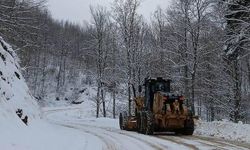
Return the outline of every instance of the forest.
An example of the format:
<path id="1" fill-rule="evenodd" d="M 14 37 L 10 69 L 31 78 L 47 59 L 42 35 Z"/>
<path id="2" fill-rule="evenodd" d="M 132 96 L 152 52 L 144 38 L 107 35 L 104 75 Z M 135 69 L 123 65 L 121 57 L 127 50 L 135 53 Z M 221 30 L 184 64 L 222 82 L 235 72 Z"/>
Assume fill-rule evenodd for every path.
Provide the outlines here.
<path id="1" fill-rule="evenodd" d="M 125 107 L 130 107 L 133 96 L 133 88 L 143 84 L 145 77 L 161 77 L 172 80 L 172 90 L 185 96 L 187 103 L 198 116 L 207 121 L 212 121 L 227 118 L 235 122 L 241 121 L 249 123 L 250 117 L 250 0 L 172 0 L 172 5 L 168 9 L 159 7 L 153 13 L 149 22 L 142 15 L 138 13 L 138 9 L 143 1 L 137 0 L 114 0 L 111 9 L 98 5 L 89 7 L 92 16 L 91 20 L 83 25 L 74 24 L 68 21 L 60 21 L 53 19 L 46 5 L 46 1 L 18 0 L 0 0 L 0 36 L 13 45 L 13 49 L 17 52 L 24 76 L 32 93 L 40 104 L 45 106 L 44 99 L 73 101 L 77 98 L 77 94 L 86 86 L 95 87 L 96 91 L 94 99 L 96 110 L 96 117 L 107 116 L 107 101 L 112 103 L 111 117 L 115 118 L 122 108 L 121 97 L 125 103 Z M 64 96 L 70 92 L 70 97 Z M 108 100 L 106 95 L 111 95 Z"/>

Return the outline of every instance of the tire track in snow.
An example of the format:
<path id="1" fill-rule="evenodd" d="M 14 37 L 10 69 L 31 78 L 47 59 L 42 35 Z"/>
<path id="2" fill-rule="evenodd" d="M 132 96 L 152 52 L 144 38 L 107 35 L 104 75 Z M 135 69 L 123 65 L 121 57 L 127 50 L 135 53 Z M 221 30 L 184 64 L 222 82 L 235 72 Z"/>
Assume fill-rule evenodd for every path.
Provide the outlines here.
<path id="1" fill-rule="evenodd" d="M 104 150 L 119 150 L 113 142 L 112 143 L 106 139 L 106 137 L 100 135 L 85 129 L 76 127 L 77 126 L 62 123 L 54 122 L 53 123 L 55 124 L 66 127 L 75 129 L 76 130 L 80 130 L 84 132 L 92 135 L 96 137 L 105 143 L 105 147 L 101 148 Z"/>
<path id="2" fill-rule="evenodd" d="M 180 146 L 180 143 L 169 141 L 171 140 L 167 141 L 170 143 L 166 143 L 166 139 L 160 139 L 154 136 L 150 136 L 141 134 L 137 134 L 137 132 L 131 132 L 118 129 L 106 127 L 94 126 L 88 124 L 78 123 L 73 123 L 80 126 L 86 126 L 90 128 L 97 129 L 105 130 L 105 131 L 109 132 L 109 135 L 114 134 L 118 134 L 120 138 L 120 136 L 122 136 L 129 137 L 145 144 L 145 143 L 155 150 L 162 150 L 171 149 L 168 144 L 174 144 L 180 148 L 181 149 L 188 149 L 193 148 L 192 145 L 186 144 L 181 144 Z M 173 145 L 172 147 L 174 147 Z M 160 140 L 162 141 L 159 141 Z"/>
<path id="3" fill-rule="evenodd" d="M 230 149 L 237 150 L 248 150 L 249 148 L 244 147 L 232 144 L 225 141 L 218 141 L 218 139 L 213 139 L 209 140 L 209 138 L 205 140 L 200 137 L 194 136 L 178 136 L 169 135 L 165 136 L 151 136 L 149 137 L 154 137 L 169 141 L 175 143 L 179 145 L 182 145 L 190 149 L 197 150 L 206 148 L 213 149 L 217 149 L 226 150 Z M 134 132 L 126 132 L 128 131 L 123 132 L 121 131 L 122 130 L 103 127 L 94 126 L 97 128 L 100 128 L 114 133 L 114 132 L 118 133 L 117 132 L 123 135 L 126 135 L 134 138 L 143 140 L 146 144 L 147 141 L 146 141 L 140 137 L 139 136 L 135 136 Z M 80 124 L 79 122 L 79 126 L 80 125 L 90 126 L 87 124 Z M 161 144 L 157 144 L 162 146 L 164 146 Z M 147 144 L 151 144 L 153 143 L 149 143 Z M 166 149 L 166 146 L 165 148 L 162 149 Z M 140 135 L 142 134 L 137 134 Z M 118 132 L 120 131 L 122 132 Z M 144 134 L 143 136 L 145 136 Z"/>
<path id="4" fill-rule="evenodd" d="M 128 134 L 127 134 L 120 132 L 115 132 L 115 130 L 109 130 L 108 128 L 93 126 L 86 124 L 76 123 L 75 122 L 73 126 L 77 126 L 77 128 L 84 128 L 82 127 L 93 128 L 91 129 L 96 130 L 98 129 L 103 131 L 99 132 L 98 131 L 98 135 L 103 134 L 105 134 L 104 138 L 108 136 L 111 137 L 117 141 L 115 142 L 118 142 L 123 145 L 126 145 L 119 140 L 118 139 L 122 136 L 128 140 L 135 145 L 141 145 L 136 147 L 142 149 L 145 149 L 141 147 L 145 147 L 145 144 L 149 147 L 153 148 L 153 150 L 164 150 L 168 148 L 166 145 L 163 145 L 159 143 L 155 144 L 154 144 L 151 142 L 142 138 L 139 138 L 135 136 Z M 116 134 L 116 136 L 113 135 Z M 104 131 L 106 132 L 103 132 Z"/>
<path id="5" fill-rule="evenodd" d="M 121 133 L 117 133 L 124 136 L 130 137 L 137 140 L 142 141 L 144 143 L 145 143 L 151 147 L 157 150 L 163 150 L 167 148 L 168 148 L 168 147 L 158 143 L 157 145 L 152 143 L 153 142 L 150 142 L 141 138 L 138 138 L 138 137 L 127 134 Z M 158 146 L 159 145 L 161 146 Z"/>
<path id="6" fill-rule="evenodd" d="M 100 135 L 95 133 L 88 130 L 81 129 L 79 130 L 83 130 L 86 134 L 87 133 L 91 134 L 97 137 L 102 140 L 105 144 L 106 145 L 104 149 L 103 147 L 103 150 L 108 150 L 106 149 L 111 150 L 119 150 L 119 149 L 113 141 L 111 144 L 112 139 L 109 141 L 110 140 L 106 139 L 106 137 Z M 77 129 L 79 129 L 78 127 Z"/>
<path id="7" fill-rule="evenodd" d="M 196 141 L 201 143 L 213 145 L 213 144 L 217 144 L 219 146 L 225 147 L 226 145 L 226 149 L 229 148 L 234 148 L 235 150 L 242 149 L 246 149 L 246 150 L 250 149 L 250 147 L 242 145 L 242 144 L 237 143 L 233 144 L 229 142 L 231 141 L 222 141 L 221 139 L 215 138 L 216 139 L 208 137 L 207 137 L 195 136 L 195 135 L 190 137 L 186 136 L 181 137 L 188 140 Z"/>
<path id="8" fill-rule="evenodd" d="M 154 149 L 152 150 L 164 150 L 168 147 L 164 146 L 164 148 L 145 140 L 139 139 L 137 137 L 120 133 L 115 132 L 111 132 L 108 130 L 103 129 L 99 127 L 95 127 L 85 124 L 71 124 L 61 123 L 53 121 L 53 123 L 58 125 L 66 127 L 71 128 L 78 130 L 82 130 L 84 132 L 92 135 L 97 137 L 104 142 L 106 146 L 105 146 L 104 150 L 116 150 L 127 149 L 123 146 L 127 145 L 127 143 L 125 144 L 120 141 L 116 140 L 122 137 L 120 137 L 121 135 L 133 138 L 129 140 L 136 146 L 141 149 L 147 148 L 149 148 L 145 146 L 145 144 L 152 148 Z M 96 129 L 100 129 L 106 131 L 110 132 L 108 133 L 104 133 L 96 131 Z M 116 143 L 118 142 L 125 148 L 118 147 Z M 113 133 L 119 134 L 119 136 L 119 137 L 112 136 Z M 111 137 L 108 141 L 107 137 Z M 89 130 L 91 128 L 94 130 Z M 136 139 L 138 141 L 133 141 Z M 100 134 L 105 134 L 103 135 Z M 87 125 L 87 129 L 86 127 Z M 139 145 L 141 146 L 138 146 Z M 145 148 L 142 148 L 143 147 Z"/>
<path id="9" fill-rule="evenodd" d="M 143 142 L 142 144 L 146 144 L 152 148 L 156 150 L 164 150 L 169 148 L 167 146 L 160 143 L 154 144 L 153 143 L 146 140 L 142 137 L 140 136 L 146 136 L 141 134 L 136 135 L 135 132 L 122 131 L 118 129 L 103 127 L 94 126 L 86 124 L 78 123 L 74 123 L 70 125 L 65 125 L 72 128 L 77 129 L 84 130 L 84 132 L 91 134 L 101 139 L 102 140 L 107 139 L 107 137 L 111 137 L 111 141 L 104 141 L 105 145 L 106 143 L 106 148 L 110 150 L 114 150 L 127 149 L 125 148 L 117 147 L 117 144 L 114 148 L 114 143 L 120 143 L 121 146 L 123 146 L 122 142 L 116 139 L 120 138 L 122 137 L 117 137 L 112 135 L 113 133 L 122 135 L 120 136 L 130 137 L 137 140 L 138 141 L 131 141 L 136 144 L 140 144 L 139 142 Z M 220 142 L 218 141 L 204 140 L 203 137 L 191 136 L 177 136 L 169 135 L 165 136 L 161 135 L 162 136 L 157 135 L 159 136 L 148 136 L 148 137 L 160 139 L 168 141 L 175 143 L 179 145 L 182 145 L 188 149 L 197 150 L 205 148 L 208 149 L 213 149 L 226 150 L 230 149 L 239 150 L 247 149 L 248 148 L 238 146 L 233 144 L 222 141 Z M 107 131 L 103 133 L 99 132 L 99 133 L 89 131 L 90 127 L 94 130 L 95 130 L 97 129 Z M 99 135 L 101 134 L 106 134 L 103 136 Z M 65 126 L 64 122 L 63 124 L 59 124 Z M 87 130 L 82 128 L 87 128 Z"/>
<path id="10" fill-rule="evenodd" d="M 47 119 L 54 123 L 63 126 L 73 128 L 77 130 L 81 130 L 86 133 L 94 136 L 101 140 L 106 145 L 102 149 L 116 150 L 125 149 L 129 149 L 126 147 L 127 143 L 124 144 L 123 138 L 129 141 L 140 149 L 145 149 L 141 147 L 146 145 L 150 148 L 154 149 L 159 150 L 171 149 L 171 143 L 177 144 L 180 148 L 177 149 L 191 149 L 195 150 L 200 149 L 217 149 L 226 150 L 228 149 L 241 150 L 249 149 L 249 146 L 239 145 L 235 144 L 229 141 L 225 141 L 217 139 L 203 137 L 197 136 L 180 136 L 166 135 L 146 136 L 142 134 L 138 134 L 135 132 L 124 131 L 116 128 L 105 127 L 95 126 L 89 124 L 76 122 L 69 122 L 65 120 L 57 122 L 51 119 Z M 67 109 L 58 109 L 56 110 L 51 110 L 47 111 L 48 115 L 52 113 L 55 113 L 59 111 L 67 111 Z M 155 139 L 162 140 L 163 142 L 155 140 Z M 98 132 L 99 129 L 103 132 Z M 164 143 L 165 140 L 169 143 Z M 169 147 L 165 144 L 170 144 Z M 68 109 L 73 110 L 74 109 Z"/>
<path id="11" fill-rule="evenodd" d="M 77 130 L 82 130 L 83 132 L 94 136 L 101 140 L 105 145 L 105 146 L 101 148 L 104 150 L 119 150 L 119 148 L 115 147 L 115 145 L 109 141 L 104 137 L 100 135 L 85 129 L 79 128 L 78 128 L 75 126 L 71 124 L 63 122 L 59 122 L 48 118 L 47 116 L 51 114 L 55 113 L 59 111 L 77 110 L 79 110 L 79 108 L 68 108 L 70 109 L 64 108 L 58 108 L 56 109 L 48 110 L 44 111 L 44 115 L 46 116 L 48 121 L 52 123 L 57 125 L 62 126 L 69 128 L 71 128 Z M 86 146 L 85 147 L 86 149 Z"/>
<path id="12" fill-rule="evenodd" d="M 120 136 L 119 138 L 121 138 L 122 135 L 124 139 L 125 138 L 127 138 L 125 139 L 129 141 L 138 147 L 140 149 L 144 149 L 141 147 L 145 147 L 145 142 L 143 141 L 142 143 L 141 139 L 139 142 L 137 138 L 135 142 L 135 139 L 132 137 L 130 137 L 123 134 L 118 135 Z M 115 139 L 119 139 L 117 138 L 119 137 L 114 136 L 114 131 L 112 134 L 108 133 L 104 133 L 105 135 L 111 137 Z M 159 147 L 154 146 L 156 145 L 151 145 L 151 143 L 149 144 L 150 143 L 146 143 L 148 144 L 155 149 L 160 150 Z M 119 140 L 118 142 L 124 146 L 122 147 L 124 147 L 125 144 L 121 142 L 123 141 Z M 128 149 L 128 148 L 122 148 L 124 149 Z M 115 134 L 117 134 L 116 132 Z"/>
<path id="13" fill-rule="evenodd" d="M 161 136 L 158 138 L 166 139 L 164 140 L 169 140 L 173 142 L 179 143 L 180 144 L 189 146 L 190 148 L 194 150 L 205 149 L 211 149 L 215 150 L 213 149 L 219 150 L 217 149 L 222 150 L 227 150 L 224 148 L 219 146 L 214 144 L 215 143 L 210 144 L 202 142 L 192 140 L 188 140 L 186 139 L 180 138 L 173 136 Z"/>
<path id="14" fill-rule="evenodd" d="M 185 145 L 190 145 L 190 148 L 195 149 L 213 149 L 226 150 L 230 149 L 231 150 L 247 150 L 249 149 L 241 146 L 240 146 L 229 143 L 225 141 L 220 141 L 222 142 L 217 141 L 220 139 L 213 139 L 212 141 L 207 139 L 201 138 L 203 137 L 191 136 L 158 136 L 159 138 L 163 138 L 167 140 L 171 140 L 171 141 Z"/>
<path id="15" fill-rule="evenodd" d="M 173 136 L 160 136 L 159 135 L 155 136 L 155 137 L 165 140 L 173 142 L 177 144 L 183 145 L 190 148 L 190 149 L 195 150 L 199 150 L 199 148 L 194 145 L 190 144 L 175 140 L 172 138 L 171 137 Z"/>

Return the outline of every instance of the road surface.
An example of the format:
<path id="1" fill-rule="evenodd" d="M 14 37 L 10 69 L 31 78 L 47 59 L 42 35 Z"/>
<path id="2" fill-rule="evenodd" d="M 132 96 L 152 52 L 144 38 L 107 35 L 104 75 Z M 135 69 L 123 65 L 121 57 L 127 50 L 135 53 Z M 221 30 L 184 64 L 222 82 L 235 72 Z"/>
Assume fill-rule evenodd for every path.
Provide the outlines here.
<path id="1" fill-rule="evenodd" d="M 62 126 L 76 130 L 82 133 L 86 137 L 83 141 L 84 145 L 83 149 L 88 150 L 126 150 L 186 150 L 200 150 L 198 149 L 207 150 L 246 150 L 250 149 L 250 145 L 230 141 L 226 141 L 222 139 L 204 137 L 196 135 L 190 136 L 183 136 L 171 134 L 158 134 L 151 136 L 140 134 L 135 132 L 123 131 L 118 128 L 118 121 L 111 121 L 103 119 L 98 121 L 94 118 L 88 119 L 84 118 L 77 113 L 77 108 L 66 108 L 62 109 L 54 109 L 44 110 L 44 115 L 47 120 L 52 123 L 57 125 Z"/>

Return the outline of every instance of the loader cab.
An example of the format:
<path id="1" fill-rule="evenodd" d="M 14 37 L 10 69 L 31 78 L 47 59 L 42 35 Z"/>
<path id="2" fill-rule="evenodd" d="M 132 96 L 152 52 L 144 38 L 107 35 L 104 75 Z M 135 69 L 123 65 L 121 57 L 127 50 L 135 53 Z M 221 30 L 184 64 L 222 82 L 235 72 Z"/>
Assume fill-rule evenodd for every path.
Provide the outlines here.
<path id="1" fill-rule="evenodd" d="M 158 78 L 156 79 L 145 79 L 145 104 L 146 110 L 152 110 L 153 108 L 153 104 L 154 96 L 155 92 L 159 92 L 157 91 L 169 93 L 170 91 L 170 84 L 171 80 L 165 80 L 162 78 Z"/>

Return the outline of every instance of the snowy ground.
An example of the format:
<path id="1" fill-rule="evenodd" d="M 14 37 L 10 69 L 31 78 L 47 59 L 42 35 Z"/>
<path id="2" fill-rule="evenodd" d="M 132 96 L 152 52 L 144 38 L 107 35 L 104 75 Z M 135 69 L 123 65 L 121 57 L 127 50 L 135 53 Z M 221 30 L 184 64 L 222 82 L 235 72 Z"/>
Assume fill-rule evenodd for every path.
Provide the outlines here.
<path id="1" fill-rule="evenodd" d="M 90 108 L 83 105 L 89 106 L 84 103 L 85 104 L 66 107 L 51 107 L 42 109 L 42 120 L 35 120 L 27 128 L 26 126 L 17 128 L 7 123 L 4 125 L 10 125 L 8 126 L 3 126 L 4 124 L 0 124 L 0 149 L 7 150 L 142 150 L 140 149 L 147 150 L 180 150 L 198 149 L 207 150 L 217 149 L 232 150 L 250 149 L 249 144 L 244 143 L 232 142 L 217 138 L 211 138 L 197 135 L 191 136 L 176 136 L 172 134 L 164 135 L 160 134 L 152 136 L 147 136 L 133 132 L 123 131 L 118 128 L 118 120 L 116 119 L 99 118 L 99 119 L 94 118 L 92 113 Z M 197 129 L 196 133 L 200 133 L 198 131 L 205 131 L 209 130 L 214 131 L 210 128 L 208 128 L 203 125 Z"/>
<path id="2" fill-rule="evenodd" d="M 84 141 L 84 137 L 82 134 L 75 130 L 73 130 L 69 128 L 63 127 L 59 127 L 55 125 L 51 125 L 50 123 L 47 123 L 42 120 L 38 121 L 36 121 L 31 125 L 25 129 L 21 128 L 13 128 L 7 127 L 3 128 L 1 125 L 0 133 L 1 131 L 0 142 L 0 149 L 3 150 L 71 150 L 69 149 L 76 150 L 82 150 L 83 146 L 85 145 L 81 142 Z M 4 129 L 6 130 L 1 130 Z"/>
<path id="3" fill-rule="evenodd" d="M 161 149 L 163 150 L 168 149 L 172 150 L 181 149 L 183 150 L 188 149 L 230 149 L 235 150 L 244 149 L 248 149 L 250 148 L 248 144 L 245 144 L 230 142 L 222 139 L 205 137 L 196 135 L 192 136 L 176 136 L 172 134 L 165 135 L 157 134 L 159 135 L 149 136 L 139 134 L 135 132 L 121 131 L 118 126 L 118 120 L 114 119 L 99 118 L 99 119 L 89 116 L 88 109 L 82 110 L 82 106 L 76 106 L 72 107 L 46 108 L 43 109 L 44 114 L 44 118 L 50 122 L 51 124 L 56 125 L 70 129 L 78 134 L 80 134 L 82 138 L 80 144 L 83 144 L 81 149 L 90 150 L 99 150 L 103 149 L 114 150 L 139 149 L 150 150 Z M 77 137 L 75 141 L 77 144 Z M 73 150 L 75 148 L 69 148 Z"/>

